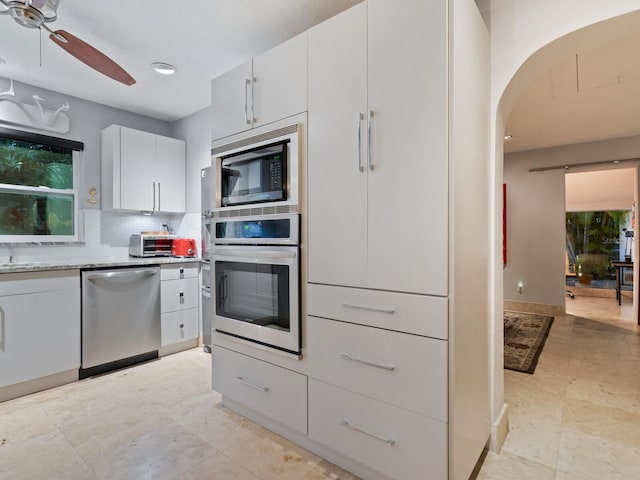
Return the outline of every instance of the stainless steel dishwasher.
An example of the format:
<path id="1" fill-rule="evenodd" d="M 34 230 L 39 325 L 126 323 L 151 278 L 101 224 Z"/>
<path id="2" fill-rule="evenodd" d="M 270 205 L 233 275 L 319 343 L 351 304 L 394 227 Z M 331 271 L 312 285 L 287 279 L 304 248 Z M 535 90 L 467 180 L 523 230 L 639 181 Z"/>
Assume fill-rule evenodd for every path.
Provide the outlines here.
<path id="1" fill-rule="evenodd" d="M 148 266 L 92 270 L 82 270 L 82 345 L 80 378 L 84 378 L 142 361 L 157 358 L 161 340 L 160 303 L 160 267 L 156 265 Z"/>

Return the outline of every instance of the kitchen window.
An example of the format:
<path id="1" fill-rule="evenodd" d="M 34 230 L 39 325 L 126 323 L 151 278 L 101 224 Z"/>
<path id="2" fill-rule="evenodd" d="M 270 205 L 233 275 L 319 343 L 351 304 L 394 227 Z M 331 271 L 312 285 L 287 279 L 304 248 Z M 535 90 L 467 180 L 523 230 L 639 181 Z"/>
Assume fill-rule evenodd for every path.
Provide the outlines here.
<path id="1" fill-rule="evenodd" d="M 78 159 L 82 144 L 52 137 L 4 129 L 0 129 L 0 242 L 35 242 L 50 241 L 61 242 L 78 240 Z"/>

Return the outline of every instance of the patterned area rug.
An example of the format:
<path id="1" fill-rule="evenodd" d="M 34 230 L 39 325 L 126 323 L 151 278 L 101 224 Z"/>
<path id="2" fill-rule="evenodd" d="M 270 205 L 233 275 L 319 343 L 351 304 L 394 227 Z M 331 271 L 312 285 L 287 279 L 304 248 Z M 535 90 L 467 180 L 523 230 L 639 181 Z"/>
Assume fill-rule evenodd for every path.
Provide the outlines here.
<path id="1" fill-rule="evenodd" d="M 525 373 L 533 374 L 553 322 L 554 317 L 535 314 L 505 311 L 504 316 L 504 368 Z"/>

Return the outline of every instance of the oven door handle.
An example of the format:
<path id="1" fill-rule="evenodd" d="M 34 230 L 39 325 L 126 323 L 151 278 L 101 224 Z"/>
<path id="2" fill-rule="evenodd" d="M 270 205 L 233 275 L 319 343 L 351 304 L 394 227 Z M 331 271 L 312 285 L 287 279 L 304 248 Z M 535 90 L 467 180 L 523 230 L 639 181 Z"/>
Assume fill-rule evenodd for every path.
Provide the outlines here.
<path id="1" fill-rule="evenodd" d="M 297 251 L 281 251 L 277 250 L 261 251 L 248 251 L 244 249 L 227 249 L 222 252 L 214 253 L 214 260 L 221 260 L 236 259 L 240 258 L 249 262 L 253 259 L 294 259 L 297 255 Z"/>

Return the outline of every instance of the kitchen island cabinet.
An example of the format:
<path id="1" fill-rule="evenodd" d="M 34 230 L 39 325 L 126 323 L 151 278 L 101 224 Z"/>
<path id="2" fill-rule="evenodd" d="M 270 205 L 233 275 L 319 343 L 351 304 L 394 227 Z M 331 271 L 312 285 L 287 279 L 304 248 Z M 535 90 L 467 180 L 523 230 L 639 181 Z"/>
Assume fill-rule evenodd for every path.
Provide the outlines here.
<path id="1" fill-rule="evenodd" d="M 116 125 L 111 125 L 102 131 L 102 208 L 109 210 L 127 210 L 174 213 L 185 213 L 185 179 L 186 153 L 184 141 Z"/>
<path id="2" fill-rule="evenodd" d="M 0 402 L 36 391 L 77 380 L 80 363 L 80 277 L 79 270 L 0 274 Z"/>

